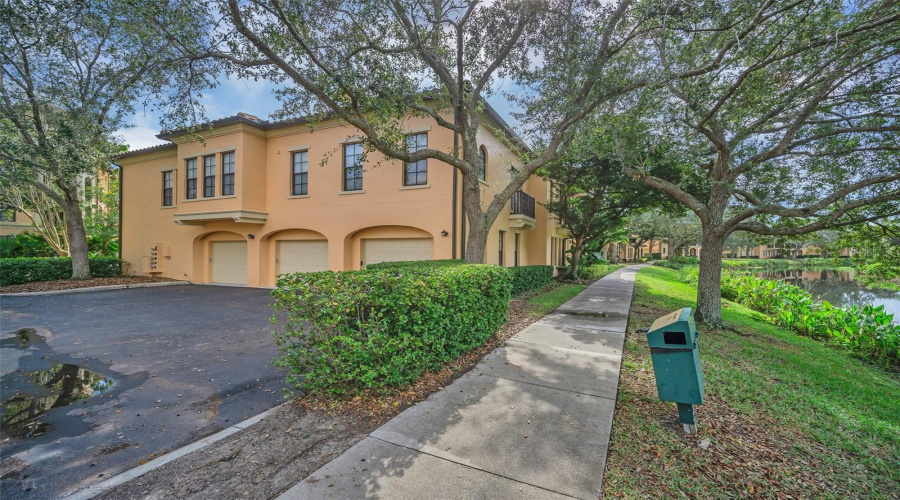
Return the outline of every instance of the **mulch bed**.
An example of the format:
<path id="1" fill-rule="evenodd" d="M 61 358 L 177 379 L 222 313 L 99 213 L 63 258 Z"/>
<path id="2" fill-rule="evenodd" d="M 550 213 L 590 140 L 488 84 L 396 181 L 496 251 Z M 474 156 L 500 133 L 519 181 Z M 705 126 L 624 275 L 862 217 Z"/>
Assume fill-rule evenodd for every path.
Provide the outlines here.
<path id="1" fill-rule="evenodd" d="M 147 474 L 100 495 L 98 499 L 141 498 L 273 498 L 300 481 L 358 442 L 375 429 L 404 410 L 443 388 L 475 366 L 486 354 L 529 325 L 540 319 L 525 296 L 511 301 L 507 322 L 485 344 L 436 370 L 423 374 L 415 383 L 401 388 L 372 390 L 359 395 L 346 397 L 303 395 L 283 406 L 257 424 L 199 451 L 187 455 Z"/>
<path id="2" fill-rule="evenodd" d="M 0 294 L 5 293 L 25 293 L 51 291 L 65 290 L 114 285 L 124 285 L 176 281 L 168 278 L 156 277 L 132 276 L 119 276 L 117 277 L 110 277 L 94 278 L 83 280 L 62 280 L 33 282 L 22 284 L 0 286 Z"/>

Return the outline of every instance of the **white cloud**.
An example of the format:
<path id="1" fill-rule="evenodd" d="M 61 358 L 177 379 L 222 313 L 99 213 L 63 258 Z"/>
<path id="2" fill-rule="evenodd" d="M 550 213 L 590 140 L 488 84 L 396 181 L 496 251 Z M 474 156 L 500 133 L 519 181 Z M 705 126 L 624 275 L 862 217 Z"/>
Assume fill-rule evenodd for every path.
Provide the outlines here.
<path id="1" fill-rule="evenodd" d="M 167 143 L 170 141 L 161 140 L 156 137 L 160 130 L 147 127 L 133 127 L 119 130 L 116 135 L 123 139 L 123 142 L 129 146 L 129 150 L 135 150 Z"/>

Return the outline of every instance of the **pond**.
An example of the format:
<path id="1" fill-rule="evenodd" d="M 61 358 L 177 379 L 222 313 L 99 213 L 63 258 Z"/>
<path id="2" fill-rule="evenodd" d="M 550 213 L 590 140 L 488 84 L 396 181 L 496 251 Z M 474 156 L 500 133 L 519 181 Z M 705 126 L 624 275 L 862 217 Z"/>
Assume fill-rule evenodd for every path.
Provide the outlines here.
<path id="1" fill-rule="evenodd" d="M 886 312 L 894 314 L 894 323 L 900 323 L 900 292 L 878 289 L 867 289 L 861 284 L 855 280 L 851 271 L 830 269 L 822 270 L 771 270 L 755 272 L 754 276 L 782 280 L 798 286 L 808 291 L 819 300 L 826 300 L 836 306 L 873 304 L 874 305 L 884 305 Z"/>

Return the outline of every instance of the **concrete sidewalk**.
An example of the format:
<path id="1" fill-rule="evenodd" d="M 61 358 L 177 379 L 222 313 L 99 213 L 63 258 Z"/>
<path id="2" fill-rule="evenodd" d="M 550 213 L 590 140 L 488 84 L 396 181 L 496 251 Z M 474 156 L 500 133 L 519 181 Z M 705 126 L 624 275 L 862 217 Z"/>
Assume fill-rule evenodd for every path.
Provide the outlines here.
<path id="1" fill-rule="evenodd" d="M 601 487 L 615 403 L 626 326 L 637 266 L 628 266 L 596 282 L 587 289 L 489 354 L 475 369 L 421 403 L 401 413 L 341 455 L 283 494 L 281 499 L 358 498 L 411 499 L 431 498 L 490 499 L 555 498 L 597 499 Z"/>

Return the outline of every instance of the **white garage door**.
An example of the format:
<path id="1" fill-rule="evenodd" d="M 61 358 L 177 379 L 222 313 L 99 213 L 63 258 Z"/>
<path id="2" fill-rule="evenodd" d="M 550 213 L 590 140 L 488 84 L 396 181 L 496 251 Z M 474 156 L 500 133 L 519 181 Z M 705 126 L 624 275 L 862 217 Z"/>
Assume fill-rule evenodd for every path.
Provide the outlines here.
<path id="1" fill-rule="evenodd" d="M 363 239 L 363 260 L 366 265 L 382 262 L 399 261 L 431 260 L 433 253 L 433 244 L 431 238 L 404 238 L 400 239 Z"/>
<path id="2" fill-rule="evenodd" d="M 247 246 L 246 242 L 212 242 L 212 283 L 235 284 L 247 284 Z"/>
<path id="3" fill-rule="evenodd" d="M 328 270 L 328 248 L 326 240 L 291 240 L 278 242 L 278 257 L 277 274 L 320 271 Z"/>

